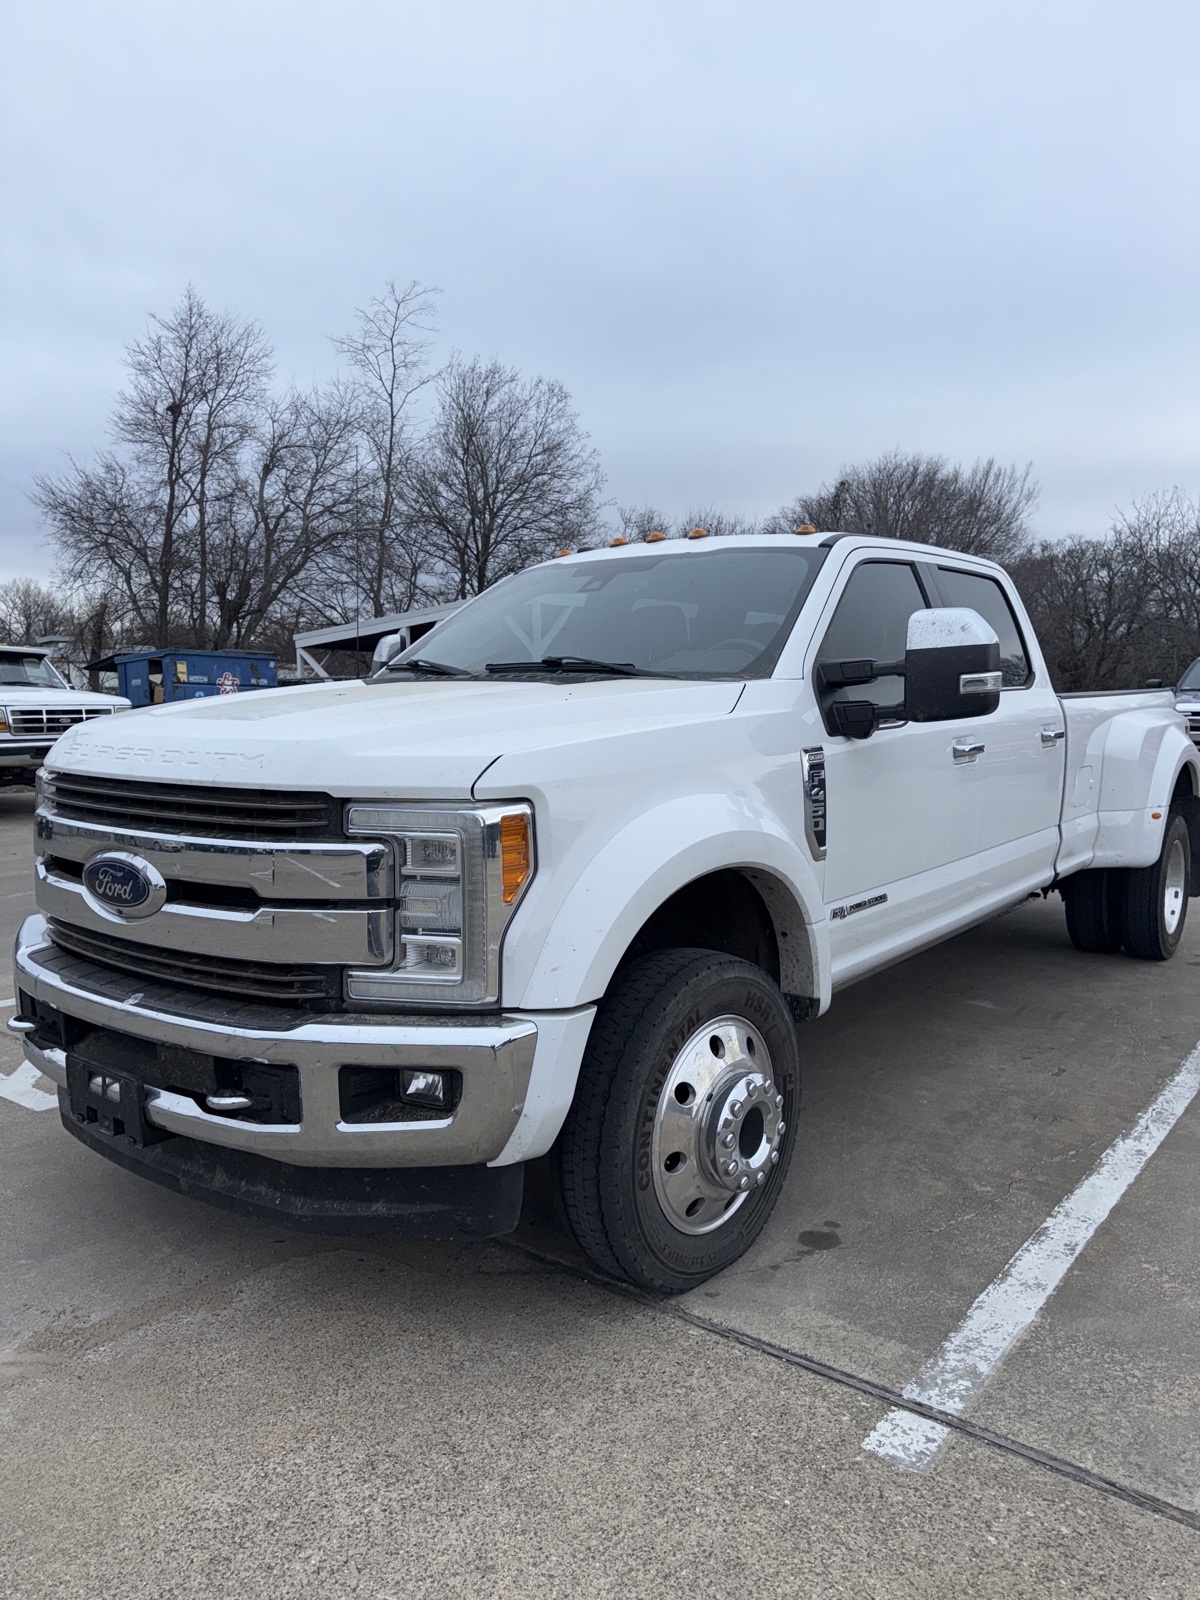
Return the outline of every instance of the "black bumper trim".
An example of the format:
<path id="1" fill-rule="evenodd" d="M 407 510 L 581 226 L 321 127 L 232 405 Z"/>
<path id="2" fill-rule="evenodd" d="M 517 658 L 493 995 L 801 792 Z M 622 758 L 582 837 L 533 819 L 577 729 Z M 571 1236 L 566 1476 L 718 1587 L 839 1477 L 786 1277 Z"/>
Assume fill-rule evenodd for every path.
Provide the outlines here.
<path id="1" fill-rule="evenodd" d="M 483 1165 L 418 1168 L 319 1168 L 298 1166 L 177 1136 L 143 1148 L 76 1122 L 61 1090 L 60 1110 L 64 1127 L 84 1145 L 129 1171 L 179 1193 L 262 1221 L 303 1232 L 428 1240 L 485 1239 L 513 1231 L 519 1219 L 524 1189 L 524 1164 L 491 1168 Z"/>

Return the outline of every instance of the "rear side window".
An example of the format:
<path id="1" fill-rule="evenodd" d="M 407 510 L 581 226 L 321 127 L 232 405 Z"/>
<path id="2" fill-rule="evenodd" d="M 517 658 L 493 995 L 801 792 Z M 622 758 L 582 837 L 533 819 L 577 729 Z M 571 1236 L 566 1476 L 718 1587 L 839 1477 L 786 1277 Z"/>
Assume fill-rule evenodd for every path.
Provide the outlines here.
<path id="1" fill-rule="evenodd" d="M 878 661 L 898 661 L 905 655 L 909 617 L 928 604 L 913 567 L 899 562 L 873 561 L 862 563 L 852 572 L 816 658 L 819 665 L 826 662 L 869 658 Z M 882 677 L 872 683 L 833 691 L 833 700 L 869 700 L 877 705 L 893 705 L 903 700 L 903 680 L 898 677 Z"/>
<path id="2" fill-rule="evenodd" d="M 1017 621 L 1007 597 L 999 583 L 987 576 L 960 570 L 938 567 L 938 583 L 947 606 L 972 608 L 991 625 L 999 639 L 1003 687 L 1025 687 L 1032 677 L 1029 659 Z"/>

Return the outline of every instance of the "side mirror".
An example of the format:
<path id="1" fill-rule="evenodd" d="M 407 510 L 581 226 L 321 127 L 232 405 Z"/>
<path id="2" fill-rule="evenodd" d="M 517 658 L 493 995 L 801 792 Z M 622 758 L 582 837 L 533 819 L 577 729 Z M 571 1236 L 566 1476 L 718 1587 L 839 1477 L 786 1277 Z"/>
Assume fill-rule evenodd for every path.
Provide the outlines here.
<path id="1" fill-rule="evenodd" d="M 989 715 L 999 707 L 1002 679 L 999 641 L 995 632 L 979 613 L 967 608 L 946 608 L 917 611 L 909 618 L 906 641 L 904 710 L 908 721 L 926 723 Z"/>
<path id="2" fill-rule="evenodd" d="M 407 634 L 403 631 L 382 637 L 377 644 L 373 653 L 371 669 L 372 674 L 380 671 L 397 655 L 408 646 Z"/>

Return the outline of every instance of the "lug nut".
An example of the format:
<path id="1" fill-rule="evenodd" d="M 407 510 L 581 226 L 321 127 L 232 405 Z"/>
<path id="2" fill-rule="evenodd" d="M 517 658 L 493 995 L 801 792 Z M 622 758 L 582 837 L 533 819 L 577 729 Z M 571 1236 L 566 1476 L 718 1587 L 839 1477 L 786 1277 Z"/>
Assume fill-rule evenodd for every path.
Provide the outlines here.
<path id="1" fill-rule="evenodd" d="M 750 1179 L 748 1174 L 742 1177 L 738 1188 L 743 1191 L 748 1189 L 750 1185 Z"/>
<path id="2" fill-rule="evenodd" d="M 777 1150 L 771 1152 L 770 1159 L 772 1165 L 777 1164 L 779 1159 L 779 1153 Z"/>
<path id="3" fill-rule="evenodd" d="M 765 1182 L 766 1174 L 760 1171 L 757 1176 L 756 1180 L 756 1184 L 760 1186 Z"/>
<path id="4" fill-rule="evenodd" d="M 726 1174 L 731 1176 L 736 1174 L 738 1170 L 738 1164 L 736 1160 L 731 1160 L 725 1164 L 725 1170 Z"/>
<path id="5" fill-rule="evenodd" d="M 784 1121 L 780 1120 L 778 1124 L 777 1131 L 778 1136 L 782 1137 L 786 1129 L 786 1125 Z"/>
<path id="6" fill-rule="evenodd" d="M 735 1142 L 735 1136 L 732 1132 L 728 1132 L 722 1135 L 721 1142 L 725 1148 L 731 1148 Z"/>
<path id="7" fill-rule="evenodd" d="M 783 1102 L 783 1097 L 781 1093 L 777 1093 L 775 1097 L 775 1102 L 776 1108 L 782 1108 Z"/>
<path id="8" fill-rule="evenodd" d="M 742 1115 L 743 1105 L 741 1101 L 733 1101 L 729 1107 L 729 1113 L 732 1118 L 737 1119 Z"/>

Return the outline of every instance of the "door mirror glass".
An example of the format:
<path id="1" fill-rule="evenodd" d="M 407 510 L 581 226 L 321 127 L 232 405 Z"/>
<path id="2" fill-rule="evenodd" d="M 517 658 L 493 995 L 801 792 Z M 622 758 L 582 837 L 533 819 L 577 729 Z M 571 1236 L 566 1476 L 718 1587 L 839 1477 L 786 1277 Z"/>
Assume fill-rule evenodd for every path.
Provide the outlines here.
<path id="1" fill-rule="evenodd" d="M 999 707 L 1002 678 L 1000 646 L 996 632 L 978 612 L 964 607 L 923 610 L 913 613 L 908 622 L 904 674 L 904 703 L 906 719 L 913 722 L 951 721 L 988 715 Z"/>

